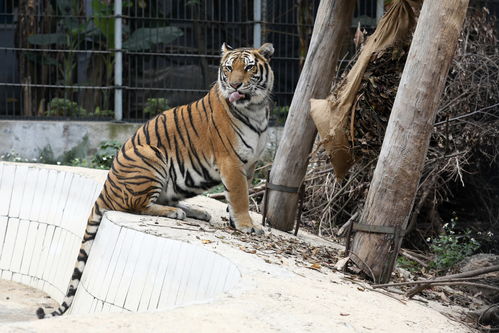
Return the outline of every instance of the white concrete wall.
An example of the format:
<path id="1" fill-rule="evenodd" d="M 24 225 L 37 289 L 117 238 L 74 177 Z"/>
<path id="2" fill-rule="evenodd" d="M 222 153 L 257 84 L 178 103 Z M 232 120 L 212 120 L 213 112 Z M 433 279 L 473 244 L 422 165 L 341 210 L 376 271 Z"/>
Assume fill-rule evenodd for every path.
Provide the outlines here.
<path id="1" fill-rule="evenodd" d="M 129 123 L 95 122 L 65 121 L 20 121 L 0 120 L 0 155 L 14 151 L 25 158 L 32 159 L 38 159 L 42 150 L 47 147 L 51 148 L 56 158 L 84 142 L 84 137 L 88 137 L 88 143 L 87 152 L 94 152 L 101 142 L 111 140 L 115 140 L 121 143 L 127 140 L 141 124 Z"/>
<path id="2" fill-rule="evenodd" d="M 0 163 L 0 276 L 4 279 L 17 281 L 45 291 L 57 301 L 61 301 L 66 291 L 82 238 L 87 218 L 93 203 L 100 192 L 102 185 L 92 179 L 68 172 L 19 164 Z"/>
<path id="3" fill-rule="evenodd" d="M 242 278 L 238 268 L 228 259 L 198 246 L 176 240 L 164 238 L 134 230 L 120 223 L 121 219 L 139 218 L 131 214 L 112 212 L 106 212 L 89 257 L 82 279 L 82 283 L 78 289 L 71 313 L 83 313 L 109 311 L 142 311 L 167 308 L 212 300 L 215 296 L 232 288 Z M 47 168 L 42 166 L 8 163 L 0 163 L 0 278 L 17 281 L 45 291 L 58 302 L 62 301 L 72 273 L 90 210 L 102 187 L 102 182 L 70 171 Z"/>
<path id="4" fill-rule="evenodd" d="M 85 149 L 87 154 L 89 153 L 93 154 L 101 142 L 105 141 L 114 140 L 122 143 L 132 136 L 135 131 L 142 124 L 132 123 L 94 122 L 66 121 L 20 121 L 0 120 L 0 155 L 13 152 L 20 154 L 22 158 L 33 159 L 38 159 L 42 150 L 47 147 L 51 148 L 56 158 L 79 145 L 83 142 L 86 136 L 88 139 L 88 145 Z M 274 152 L 281 137 L 282 131 L 282 127 L 271 127 L 269 130 L 269 136 L 268 149 Z"/>

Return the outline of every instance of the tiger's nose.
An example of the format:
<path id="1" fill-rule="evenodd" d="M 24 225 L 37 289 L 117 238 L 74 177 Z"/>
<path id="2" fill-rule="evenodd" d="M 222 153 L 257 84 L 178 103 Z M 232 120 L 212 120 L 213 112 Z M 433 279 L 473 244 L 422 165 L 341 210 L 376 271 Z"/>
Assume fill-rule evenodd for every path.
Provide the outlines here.
<path id="1" fill-rule="evenodd" d="M 237 89 L 242 86 L 242 83 L 240 82 L 232 82 L 234 83 L 230 83 L 230 86 L 235 89 Z"/>

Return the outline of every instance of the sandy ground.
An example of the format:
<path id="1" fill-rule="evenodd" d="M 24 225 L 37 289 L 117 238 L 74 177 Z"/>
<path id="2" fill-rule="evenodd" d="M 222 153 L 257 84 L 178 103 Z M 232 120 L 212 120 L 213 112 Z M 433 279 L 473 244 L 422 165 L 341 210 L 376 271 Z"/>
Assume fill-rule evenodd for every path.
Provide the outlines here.
<path id="1" fill-rule="evenodd" d="M 12 281 L 0 280 L 0 330 L 2 325 L 9 322 L 37 320 L 35 313 L 36 309 L 41 306 L 49 308 L 50 307 L 57 307 L 58 304 L 45 293 L 41 291 L 25 285 Z"/>
<path id="2" fill-rule="evenodd" d="M 248 251 L 251 247 L 247 241 L 242 240 L 240 235 L 206 227 L 198 230 L 191 224 L 186 226 L 192 230 L 187 232 L 178 228 L 179 223 L 156 217 L 139 217 L 139 224 L 135 215 L 111 212 L 110 219 L 115 219 L 128 226 L 138 230 L 194 243 L 225 256 L 238 265 L 242 275 L 241 282 L 233 289 L 220 297 L 212 303 L 192 305 L 169 310 L 140 313 L 106 313 L 66 316 L 50 319 L 10 323 L 0 326 L 0 332 L 143 332 L 151 331 L 170 332 L 330 332 L 338 333 L 367 332 L 419 333 L 444 332 L 470 332 L 467 328 L 450 320 L 435 309 L 439 303 L 400 300 L 369 289 L 362 283 L 352 283 L 343 274 L 323 267 L 319 270 L 310 269 L 294 256 L 281 256 L 263 251 Z M 302 232 L 301 238 L 314 245 L 329 243 Z M 282 237 L 285 233 L 267 231 L 266 237 Z M 28 314 L 32 314 L 37 305 L 33 304 Z M 286 235 L 290 240 L 294 236 Z"/>
<path id="3" fill-rule="evenodd" d="M 170 332 L 290 332 L 391 332 L 395 333 L 470 332 L 466 327 L 450 320 L 435 309 L 442 306 L 431 302 L 425 303 L 414 300 L 405 301 L 368 289 L 366 285 L 351 282 L 341 273 L 323 267 L 319 270 L 310 269 L 309 264 L 301 257 L 292 255 L 288 256 L 256 247 L 257 241 L 250 242 L 236 233 L 208 225 L 198 228 L 193 224 L 155 217 L 137 216 L 109 211 L 110 219 L 142 231 L 193 243 L 225 256 L 238 265 L 243 277 L 237 286 L 211 303 L 192 305 L 174 309 L 143 313 L 106 313 L 65 316 L 56 318 L 32 321 L 34 310 L 48 300 L 43 294 L 26 287 L 20 288 L 18 283 L 0 283 L 0 332 L 145 332 L 149 331 Z M 214 221 L 222 221 L 225 214 L 225 204 L 198 196 L 192 203 L 209 208 Z M 301 231 L 298 240 L 314 247 L 328 247 L 337 252 L 338 245 Z M 276 242 L 297 241 L 292 235 L 268 229 L 260 241 L 269 243 Z"/>
<path id="4" fill-rule="evenodd" d="M 169 311 L 145 313 L 103 313 L 94 315 L 72 316 L 36 321 L 11 323 L 0 327 L 0 331 L 6 332 L 144 332 L 156 330 L 168 332 L 352 332 L 466 332 L 465 328 L 449 320 L 434 310 L 414 302 L 403 304 L 396 300 L 375 292 L 365 290 L 341 280 L 339 274 L 330 275 L 317 272 L 307 272 L 303 269 L 297 269 L 294 273 L 282 271 L 277 277 L 273 271 L 267 279 L 264 274 L 252 277 L 253 289 L 237 293 L 231 293 L 213 304 L 194 305 Z"/>

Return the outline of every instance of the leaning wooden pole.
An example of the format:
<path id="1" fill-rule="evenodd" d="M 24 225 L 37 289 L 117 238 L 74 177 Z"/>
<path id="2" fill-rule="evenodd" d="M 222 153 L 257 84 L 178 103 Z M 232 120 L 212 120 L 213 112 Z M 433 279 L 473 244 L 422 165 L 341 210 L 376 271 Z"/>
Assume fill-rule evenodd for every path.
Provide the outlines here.
<path id="1" fill-rule="evenodd" d="M 388 124 L 380 154 L 367 197 L 366 203 L 359 224 L 353 229 L 363 229 L 356 232 L 352 245 L 350 257 L 361 269 L 378 283 L 386 283 L 390 278 L 412 207 L 428 147 L 437 109 L 465 16 L 469 0 L 426 0 L 423 5 Z"/>
<path id="2" fill-rule="evenodd" d="M 325 98 L 329 92 L 331 83 L 334 76 L 338 59 L 340 55 L 343 38 L 348 35 L 348 30 L 351 24 L 355 2 L 350 0 L 321 0 L 315 22 L 311 41 L 308 52 L 293 98 L 284 130 L 271 171 L 267 205 L 267 221 L 274 227 L 281 230 L 288 231 L 292 229 L 294 224 L 298 199 L 298 190 L 306 172 L 308 155 L 311 150 L 316 134 L 316 128 L 309 114 L 311 98 Z"/>

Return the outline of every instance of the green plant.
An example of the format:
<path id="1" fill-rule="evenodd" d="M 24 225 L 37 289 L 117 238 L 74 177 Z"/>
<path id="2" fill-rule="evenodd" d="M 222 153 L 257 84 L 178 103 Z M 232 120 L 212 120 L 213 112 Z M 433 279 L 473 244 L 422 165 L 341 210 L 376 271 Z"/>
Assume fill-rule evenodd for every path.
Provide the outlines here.
<path id="1" fill-rule="evenodd" d="M 168 100 L 165 98 L 148 98 L 144 110 L 144 114 L 145 114 L 151 117 L 156 115 L 166 110 L 170 109 L 170 107 L 168 104 Z"/>
<path id="2" fill-rule="evenodd" d="M 38 159 L 39 163 L 52 164 L 60 164 L 56 159 L 54 155 L 53 151 L 50 145 L 46 145 L 40 152 L 40 154 Z"/>
<path id="3" fill-rule="evenodd" d="M 70 166 L 83 167 L 91 168 L 92 167 L 90 162 L 85 158 L 75 158 L 69 162 L 69 164 Z"/>
<path id="4" fill-rule="evenodd" d="M 76 103 L 64 98 L 53 98 L 48 104 L 48 109 L 46 113 L 47 116 L 87 116 L 87 111 Z"/>
<path id="5" fill-rule="evenodd" d="M 430 242 L 430 250 L 434 253 L 434 257 L 429 267 L 437 270 L 444 271 L 448 269 L 460 261 L 469 256 L 479 249 L 480 245 L 471 235 L 471 231 L 467 230 L 462 234 L 456 234 L 455 229 L 457 217 L 451 219 L 451 222 L 444 225 L 444 232 L 434 239 L 428 239 Z"/>
<path id="6" fill-rule="evenodd" d="M 47 146 L 41 150 L 39 158 L 30 160 L 22 157 L 21 155 L 13 151 L 2 155 L 0 155 L 0 160 L 4 161 L 19 162 L 25 162 L 51 164 L 75 166 L 102 169 L 110 169 L 112 163 L 117 151 L 121 148 L 121 143 L 113 140 L 101 142 L 95 155 L 91 157 L 82 157 L 82 153 L 80 150 L 85 148 L 88 143 L 88 137 L 82 141 L 82 143 L 71 150 L 63 154 L 56 159 L 50 146 Z"/>
<path id="7" fill-rule="evenodd" d="M 289 106 L 276 106 L 273 110 L 272 114 L 272 118 L 274 119 L 276 125 L 281 126 L 283 126 L 284 125 L 288 115 L 289 110 Z"/>
<path id="8" fill-rule="evenodd" d="M 224 186 L 221 184 L 219 185 L 217 185 L 205 192 L 202 194 L 207 195 L 217 193 L 223 193 L 225 190 Z"/>
<path id="9" fill-rule="evenodd" d="M 112 163 L 117 151 L 121 148 L 121 143 L 113 140 L 105 141 L 100 144 L 96 153 L 92 159 L 90 163 L 90 167 L 94 168 L 103 169 L 108 169 L 111 167 Z"/>
<path id="10" fill-rule="evenodd" d="M 92 114 L 93 116 L 102 117 L 114 117 L 114 111 L 112 110 L 101 109 L 99 106 L 97 106 Z"/>
<path id="11" fill-rule="evenodd" d="M 78 1 L 70 0 L 55 0 L 55 8 L 57 16 L 57 28 L 55 33 L 39 34 L 33 34 L 28 37 L 28 43 L 35 45 L 45 47 L 50 45 L 54 45 L 72 50 L 77 50 L 81 44 L 85 40 L 84 36 L 88 33 L 91 28 L 86 22 L 82 22 L 78 17 L 80 8 Z M 72 52 L 67 52 L 62 55 L 62 66 L 59 73 L 62 77 L 62 83 L 65 85 L 71 85 L 74 79 L 73 75 L 76 67 L 76 55 Z M 61 57 L 53 58 L 46 58 L 48 59 L 41 59 L 42 63 L 54 64 L 58 64 Z"/>
<path id="12" fill-rule="evenodd" d="M 14 151 L 0 155 L 0 160 L 3 161 L 22 163 L 35 163 L 56 164 L 60 164 L 54 157 L 53 152 L 50 146 L 46 146 L 41 150 L 38 158 L 30 159 L 24 157 L 20 154 Z"/>
<path id="13" fill-rule="evenodd" d="M 400 255 L 397 259 L 397 265 L 402 268 L 405 269 L 410 272 L 413 273 L 419 272 L 421 270 L 421 266 L 416 262 L 405 257 L 401 256 Z"/>
<path id="14" fill-rule="evenodd" d="M 27 37 L 29 44 L 46 48 L 56 47 L 72 51 L 86 48 L 81 44 L 91 42 L 97 49 L 110 50 L 114 49 L 115 18 L 113 16 L 113 2 L 104 0 L 91 0 L 92 16 L 91 20 L 82 18 L 81 2 L 74 0 L 56 0 L 50 3 L 55 4 L 54 26 L 57 28 L 51 33 L 33 34 Z M 131 30 L 133 26 L 127 20 L 122 20 L 123 43 L 122 48 L 131 51 L 148 50 L 160 45 L 168 44 L 184 34 L 179 27 L 169 26 L 159 26 L 161 21 L 152 20 L 149 27 L 142 27 Z M 45 65 L 52 66 L 57 73 L 57 83 L 70 86 L 75 84 L 75 75 L 78 64 L 75 52 L 64 52 L 54 56 L 45 53 L 33 52 L 27 52 L 26 57 L 32 61 Z M 98 73 L 103 72 L 102 82 L 95 82 L 94 85 L 101 84 L 108 86 L 112 84 L 114 69 L 115 57 L 114 52 L 93 55 L 94 63 L 92 70 Z M 101 92 L 103 96 L 103 109 L 109 109 L 110 90 L 105 89 Z M 64 90 L 64 98 L 72 96 L 73 92 L 72 87 Z M 133 7 L 134 1 L 122 1 L 123 8 Z M 138 5 L 144 11 L 148 2 L 139 0 Z"/>
<path id="15" fill-rule="evenodd" d="M 19 154 L 13 151 L 11 151 L 11 152 L 0 155 L 0 160 L 4 161 L 13 162 L 33 162 L 27 159 L 25 158 L 24 158 Z M 37 161 L 35 160 L 32 161 L 35 162 Z"/>

